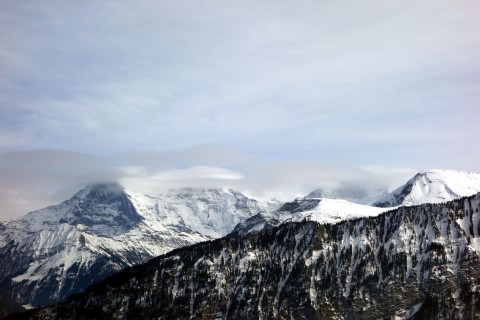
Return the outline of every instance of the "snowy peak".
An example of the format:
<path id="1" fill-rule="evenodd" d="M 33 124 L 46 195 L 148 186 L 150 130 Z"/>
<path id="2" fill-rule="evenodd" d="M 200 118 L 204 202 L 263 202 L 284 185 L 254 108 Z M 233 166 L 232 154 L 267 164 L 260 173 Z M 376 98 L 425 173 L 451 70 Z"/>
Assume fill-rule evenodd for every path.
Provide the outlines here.
<path id="1" fill-rule="evenodd" d="M 78 193 L 73 199 L 78 200 L 67 215 L 66 221 L 72 225 L 83 225 L 89 228 L 94 228 L 99 225 L 106 225 L 110 228 L 119 229 L 115 231 L 126 231 L 130 229 L 143 219 L 136 211 L 133 205 L 124 190 L 123 187 L 115 183 L 103 183 L 90 186 Z"/>
<path id="2" fill-rule="evenodd" d="M 35 211 L 28 214 L 21 220 L 25 222 L 34 229 L 39 230 L 43 229 L 47 225 L 57 225 L 62 223 L 74 226 L 79 226 L 81 229 L 93 234 L 111 236 L 126 232 L 143 219 L 136 211 L 122 186 L 116 183 L 102 183 L 88 186 L 77 193 L 70 199 L 58 205 Z"/>
<path id="3" fill-rule="evenodd" d="M 418 173 L 404 185 L 400 187 L 378 200 L 374 205 L 380 207 L 389 207 L 403 205 L 417 205 L 427 203 L 439 203 L 453 200 L 457 198 L 469 196 L 480 192 L 480 174 L 462 171 L 450 170 L 441 170 L 437 169 L 435 170 L 422 171 Z"/>

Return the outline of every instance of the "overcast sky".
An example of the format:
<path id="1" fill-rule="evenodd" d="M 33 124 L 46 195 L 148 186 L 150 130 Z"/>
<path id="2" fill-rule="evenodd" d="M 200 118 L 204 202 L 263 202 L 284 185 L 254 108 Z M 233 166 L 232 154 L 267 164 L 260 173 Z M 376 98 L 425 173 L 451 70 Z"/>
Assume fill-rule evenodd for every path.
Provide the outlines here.
<path id="1" fill-rule="evenodd" d="M 480 4 L 476 1 L 379 1 L 218 1 L 6 1 L 0 2 L 0 218 L 7 219 L 67 198 L 84 185 L 97 181 L 117 180 L 131 188 L 152 192 L 172 186 L 231 186 L 256 194 L 277 193 L 289 196 L 320 186 L 333 186 L 350 181 L 397 186 L 419 169 L 446 168 L 480 172 L 480 32 Z"/>

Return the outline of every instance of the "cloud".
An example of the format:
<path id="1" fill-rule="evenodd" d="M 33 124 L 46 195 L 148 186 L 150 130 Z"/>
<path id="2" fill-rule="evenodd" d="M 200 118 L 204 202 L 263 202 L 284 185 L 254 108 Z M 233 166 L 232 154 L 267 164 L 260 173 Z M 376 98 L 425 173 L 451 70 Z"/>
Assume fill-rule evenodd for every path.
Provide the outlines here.
<path id="1" fill-rule="evenodd" d="M 91 183 L 118 180 L 120 172 L 115 168 L 110 166 L 108 159 L 102 157 L 66 151 L 44 150 L 37 151 L 9 152 L 0 154 L 0 199 L 0 219 L 6 219 L 19 216 L 31 211 L 66 200 L 81 188 Z"/>
<path id="2" fill-rule="evenodd" d="M 347 167 L 335 164 L 299 161 L 282 161 L 284 162 L 265 163 L 254 165 L 246 168 L 245 178 L 234 186 L 238 189 L 254 196 L 264 198 L 276 198 L 284 201 L 288 201 L 299 196 L 303 196 L 318 188 L 329 189 L 333 189 L 349 187 L 363 188 L 371 190 L 380 189 L 388 189 L 392 190 L 404 183 L 415 174 L 418 170 L 406 168 L 384 167 L 379 166 Z"/>
<path id="3" fill-rule="evenodd" d="M 211 187 L 232 188 L 258 198 L 276 198 L 286 201 L 305 194 L 319 187 L 332 188 L 350 185 L 370 187 L 389 186 L 392 182 L 405 181 L 410 177 L 410 170 L 384 167 L 370 167 L 349 169 L 338 165 L 303 161 L 291 161 L 273 162 L 250 155 L 246 155 L 234 150 L 205 146 L 204 150 L 198 147 L 190 150 L 182 150 L 175 153 L 129 154 L 110 156 L 102 156 L 58 150 L 44 150 L 0 153 L 0 219 L 8 219 L 20 216 L 28 212 L 61 202 L 69 198 L 79 190 L 92 183 L 116 181 L 128 189 L 147 194 L 158 194 L 173 189 L 188 187 L 207 188 Z M 198 155 L 207 155 L 196 162 L 203 165 L 191 165 Z"/>
<path id="4" fill-rule="evenodd" d="M 220 168 L 203 166 L 196 166 L 191 168 L 171 170 L 164 172 L 160 172 L 152 177 L 153 179 L 170 181 L 168 180 L 179 180 L 202 179 L 210 180 L 208 179 L 223 180 L 237 180 L 243 178 L 242 174 L 234 171 Z"/>
<path id="5" fill-rule="evenodd" d="M 366 166 L 361 166 L 359 169 L 360 176 L 359 179 L 363 179 L 372 183 L 377 183 L 378 185 L 379 180 L 390 188 L 390 192 L 391 191 L 404 183 L 421 170 L 410 168 L 399 168 L 376 165 L 370 165 Z"/>
<path id="6" fill-rule="evenodd" d="M 115 181 L 122 183 L 125 187 L 134 189 L 142 192 L 155 194 L 168 189 L 187 187 L 224 187 L 225 182 L 242 179 L 243 175 L 237 171 L 222 167 L 245 161 L 248 157 L 229 148 L 218 148 L 211 146 L 204 146 L 176 152 L 127 153 L 115 155 L 95 155 L 62 150 L 44 150 L 5 152 L 0 154 L 0 200 L 0 218 L 7 219 L 19 216 L 31 211 L 66 200 L 79 190 L 92 183 Z"/>
<path id="7" fill-rule="evenodd" d="M 235 180 L 240 180 L 244 178 L 242 173 L 220 167 L 204 166 L 195 166 L 181 169 L 175 169 L 156 172 L 139 167 L 131 168 L 127 167 L 125 171 L 126 175 L 118 181 L 128 189 L 148 194 L 157 194 L 174 189 L 187 188 L 191 188 L 232 187 L 236 185 Z"/>

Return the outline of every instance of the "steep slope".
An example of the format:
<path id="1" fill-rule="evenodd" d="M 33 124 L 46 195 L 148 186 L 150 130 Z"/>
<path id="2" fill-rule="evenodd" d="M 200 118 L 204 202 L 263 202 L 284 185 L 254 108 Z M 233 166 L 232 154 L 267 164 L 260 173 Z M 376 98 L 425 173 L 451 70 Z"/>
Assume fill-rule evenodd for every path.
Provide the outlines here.
<path id="1" fill-rule="evenodd" d="M 0 226 L 0 291 L 6 292 L 20 303 L 37 306 L 59 301 L 74 292 L 79 292 L 91 284 L 128 266 L 132 266 L 179 247 L 226 235 L 241 220 L 261 212 L 254 200 L 248 199 L 238 192 L 223 189 L 197 190 L 190 189 L 152 197 L 145 196 L 126 191 L 117 184 L 98 184 L 80 191 L 71 199 L 59 205 L 32 212 L 20 219 L 7 222 Z"/>
<path id="2" fill-rule="evenodd" d="M 392 192 L 377 200 L 373 205 L 380 207 L 391 207 L 403 205 L 416 205 L 426 203 L 437 203 L 449 201 L 458 198 L 475 194 L 480 192 L 480 174 L 468 172 L 451 170 L 431 170 L 419 172 L 404 185 L 398 188 Z"/>
<path id="3" fill-rule="evenodd" d="M 72 297 L 64 303 L 22 314 L 25 319 L 209 319 L 458 319 L 478 319 L 480 315 L 480 193 L 472 197 L 441 204 L 429 204 L 395 209 L 374 217 L 321 225 L 315 222 L 289 223 L 246 236 L 228 237 L 175 250 L 143 265 L 127 269 L 89 288 L 86 292 Z"/>
<path id="4" fill-rule="evenodd" d="M 193 189 L 187 188 L 156 196 L 150 196 L 142 195 L 137 193 L 129 192 L 130 199 L 137 210 L 145 218 L 150 221 L 155 221 L 164 226 L 169 226 L 173 228 L 183 229 L 199 233 L 210 238 L 218 238 L 230 233 L 235 225 L 253 215 L 264 211 L 256 200 L 248 198 L 242 194 L 233 190 L 219 189 Z"/>

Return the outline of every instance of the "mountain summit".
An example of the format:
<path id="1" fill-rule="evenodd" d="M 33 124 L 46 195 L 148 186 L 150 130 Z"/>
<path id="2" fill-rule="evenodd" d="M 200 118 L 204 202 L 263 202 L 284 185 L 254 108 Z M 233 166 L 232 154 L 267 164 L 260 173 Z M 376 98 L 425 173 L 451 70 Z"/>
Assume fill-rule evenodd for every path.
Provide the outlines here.
<path id="1" fill-rule="evenodd" d="M 392 207 L 402 205 L 417 205 L 427 203 L 439 203 L 453 200 L 454 199 L 475 194 L 480 192 L 480 174 L 462 171 L 448 170 L 430 170 L 420 172 L 417 174 L 405 184 L 376 201 L 373 205 L 380 207 Z"/>
<path id="2" fill-rule="evenodd" d="M 128 231 L 143 219 L 141 215 L 137 213 L 127 194 L 122 186 L 116 183 L 100 183 L 91 185 L 75 194 L 72 198 L 59 206 L 55 206 L 42 210 L 33 212 L 25 217 L 31 219 L 39 220 L 43 223 L 47 221 L 51 211 L 57 212 L 55 217 L 61 219 L 52 221 L 54 224 L 61 223 L 78 226 L 83 230 L 93 234 L 104 236 L 114 236 Z"/>

